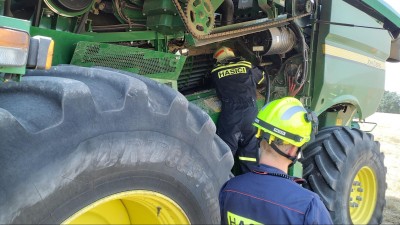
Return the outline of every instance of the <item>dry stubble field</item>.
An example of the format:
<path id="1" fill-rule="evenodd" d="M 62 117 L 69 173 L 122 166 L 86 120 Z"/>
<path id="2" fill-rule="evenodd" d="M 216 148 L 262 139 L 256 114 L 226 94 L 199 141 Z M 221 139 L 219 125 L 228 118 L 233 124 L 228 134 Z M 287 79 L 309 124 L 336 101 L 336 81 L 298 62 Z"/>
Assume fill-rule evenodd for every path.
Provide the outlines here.
<path id="1" fill-rule="evenodd" d="M 383 224 L 400 224 L 400 178 L 399 180 L 400 172 L 400 114 L 376 113 L 365 120 L 368 122 L 374 122 L 378 123 L 377 127 L 371 132 L 375 136 L 375 140 L 379 141 L 381 145 L 381 150 L 385 155 L 385 159 L 384 163 L 387 168 L 387 177 L 386 177 L 388 188 L 386 192 L 386 207 L 384 211 L 384 215 Z"/>

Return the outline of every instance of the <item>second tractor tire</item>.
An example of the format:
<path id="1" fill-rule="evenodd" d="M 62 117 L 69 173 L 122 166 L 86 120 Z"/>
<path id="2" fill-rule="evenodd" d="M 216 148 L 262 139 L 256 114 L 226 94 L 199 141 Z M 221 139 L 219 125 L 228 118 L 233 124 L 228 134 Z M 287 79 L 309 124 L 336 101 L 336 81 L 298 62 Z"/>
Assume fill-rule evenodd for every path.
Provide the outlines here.
<path id="1" fill-rule="evenodd" d="M 386 174 L 386 169 L 384 165 L 384 155 L 380 151 L 378 142 L 374 141 L 373 135 L 369 134 L 357 129 L 353 129 L 345 127 L 330 127 L 321 130 L 317 135 L 315 141 L 310 144 L 303 152 L 303 158 L 301 159 L 304 169 L 304 177 L 307 181 L 305 187 L 319 194 L 322 200 L 331 214 L 334 224 L 380 224 L 382 221 L 383 211 L 385 204 L 385 194 L 387 187 L 385 180 Z"/>

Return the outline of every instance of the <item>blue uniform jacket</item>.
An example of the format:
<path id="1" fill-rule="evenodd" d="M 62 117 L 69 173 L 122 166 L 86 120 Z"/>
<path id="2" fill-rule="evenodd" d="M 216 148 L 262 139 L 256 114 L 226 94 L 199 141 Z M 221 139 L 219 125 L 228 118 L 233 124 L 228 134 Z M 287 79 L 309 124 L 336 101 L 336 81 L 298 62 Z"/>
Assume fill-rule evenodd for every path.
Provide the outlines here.
<path id="1" fill-rule="evenodd" d="M 219 98 L 222 102 L 249 102 L 256 100 L 256 87 L 261 84 L 265 81 L 265 77 L 263 72 L 249 62 L 238 58 L 233 58 L 224 62 L 224 64 L 217 64 L 215 68 L 211 72 L 211 77 L 216 88 L 217 94 Z"/>
<path id="2" fill-rule="evenodd" d="M 239 225 L 252 224 L 333 224 L 328 212 L 318 195 L 302 187 L 292 180 L 281 177 L 251 172 L 233 178 L 226 183 L 221 189 L 219 198 L 221 210 L 221 224 Z M 284 172 L 276 168 L 261 164 L 254 169 L 260 172 L 284 174 Z"/>

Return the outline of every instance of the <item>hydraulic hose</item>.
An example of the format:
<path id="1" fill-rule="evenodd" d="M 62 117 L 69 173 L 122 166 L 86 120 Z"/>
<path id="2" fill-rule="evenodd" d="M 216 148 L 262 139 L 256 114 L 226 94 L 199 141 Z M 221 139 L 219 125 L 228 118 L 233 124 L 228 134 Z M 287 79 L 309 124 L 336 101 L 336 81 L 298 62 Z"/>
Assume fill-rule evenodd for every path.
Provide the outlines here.
<path id="1" fill-rule="evenodd" d="M 266 85 L 265 83 L 266 88 L 265 99 L 265 104 L 269 103 L 270 99 L 270 78 L 268 72 L 264 69 L 262 70 L 265 72 L 266 80 Z"/>
<path id="2" fill-rule="evenodd" d="M 80 32 L 81 34 L 83 30 L 84 32 L 84 28 L 86 23 L 88 19 L 89 13 L 91 11 L 87 11 L 84 15 L 81 16 L 81 20 L 76 31 L 76 33 L 80 34 Z"/>
<path id="3" fill-rule="evenodd" d="M 269 75 L 267 71 L 264 67 L 260 66 L 257 67 L 264 73 L 266 81 L 265 84 L 266 91 L 265 94 L 265 100 L 264 105 L 268 103 L 269 103 L 270 99 L 270 79 Z"/>
<path id="4" fill-rule="evenodd" d="M 305 40 L 304 36 L 298 25 L 296 23 L 292 22 L 290 25 L 296 36 L 301 42 L 302 49 L 303 63 L 303 74 L 300 81 L 296 80 L 296 81 L 299 85 L 303 85 L 307 78 L 308 72 L 308 47 Z"/>
<path id="5" fill-rule="evenodd" d="M 4 5 L 4 16 L 11 17 L 13 17 L 13 15 L 11 11 L 11 0 L 5 0 Z"/>
<path id="6" fill-rule="evenodd" d="M 130 23 L 132 24 L 122 24 L 110 25 L 96 26 L 92 26 L 92 30 L 95 32 L 104 32 L 119 31 L 123 31 L 130 28 L 145 28 L 145 25 L 141 24 L 134 24 Z"/>
<path id="7" fill-rule="evenodd" d="M 35 15 L 33 21 L 33 26 L 38 27 L 39 25 L 41 13 L 42 3 L 43 0 L 38 0 L 37 3 L 35 11 Z"/>

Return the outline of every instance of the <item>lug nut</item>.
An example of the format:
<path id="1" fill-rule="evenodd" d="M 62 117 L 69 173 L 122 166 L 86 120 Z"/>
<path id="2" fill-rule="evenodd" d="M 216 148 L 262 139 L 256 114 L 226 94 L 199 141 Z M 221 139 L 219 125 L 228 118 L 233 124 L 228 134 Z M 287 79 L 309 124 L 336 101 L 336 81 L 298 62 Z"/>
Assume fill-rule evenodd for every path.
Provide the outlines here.
<path id="1" fill-rule="evenodd" d="M 357 208 L 359 205 L 357 203 L 353 202 L 351 202 L 350 205 L 350 207 L 355 208 Z"/>
<path id="2" fill-rule="evenodd" d="M 357 191 L 359 192 L 363 192 L 363 188 L 358 188 Z"/>
<path id="3" fill-rule="evenodd" d="M 361 201 L 362 201 L 362 197 L 361 196 L 357 196 L 356 199 L 356 200 Z"/>

